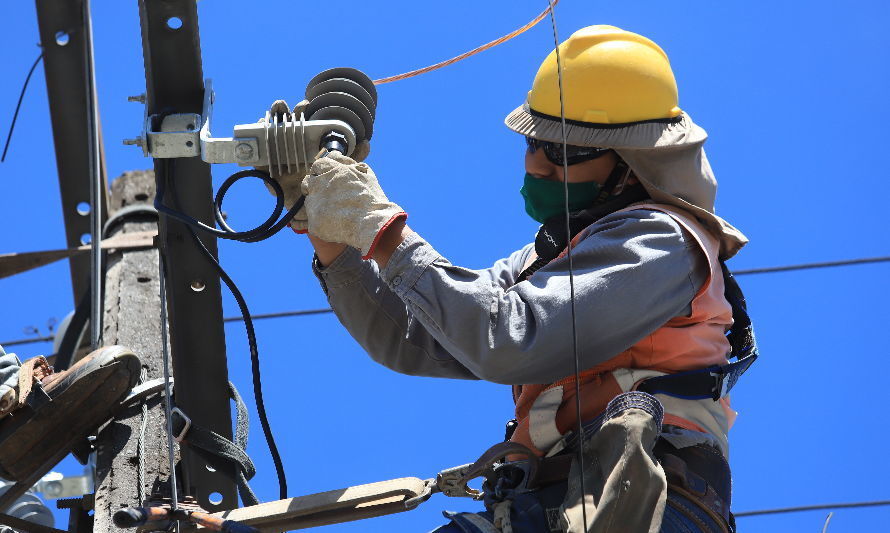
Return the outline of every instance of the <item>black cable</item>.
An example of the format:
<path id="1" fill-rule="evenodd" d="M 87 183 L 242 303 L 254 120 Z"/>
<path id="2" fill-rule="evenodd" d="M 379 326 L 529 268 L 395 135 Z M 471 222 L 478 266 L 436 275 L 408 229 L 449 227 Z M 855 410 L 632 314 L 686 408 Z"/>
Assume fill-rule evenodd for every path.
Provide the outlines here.
<path id="1" fill-rule="evenodd" d="M 845 508 L 878 507 L 876 506 L 890 506 L 890 500 L 881 500 L 877 501 L 856 502 L 848 503 L 824 504 L 793 507 L 748 511 L 733 513 L 736 518 L 741 517 L 756 516 L 772 514 L 779 514 L 821 510 Z"/>
<path id="2" fill-rule="evenodd" d="M 157 193 L 155 197 L 154 206 L 157 210 L 191 227 L 200 229 L 215 236 L 220 238 L 245 242 L 258 242 L 269 238 L 285 227 L 303 206 L 305 199 L 302 195 L 280 220 L 278 219 L 284 209 L 284 193 L 279 183 L 267 173 L 256 169 L 248 169 L 233 174 L 224 181 L 218 190 L 214 200 L 214 216 L 221 229 L 211 227 L 177 209 L 172 209 L 162 203 L 166 190 L 166 184 L 159 180 Z M 225 221 L 222 212 L 222 205 L 226 193 L 233 184 L 246 177 L 255 177 L 261 179 L 274 190 L 276 205 L 271 215 L 262 223 L 256 227 L 245 231 L 237 231 L 231 228 Z"/>
<path id="3" fill-rule="evenodd" d="M 0 158 L 0 162 L 4 162 L 10 144 L 11 138 L 20 108 L 27 88 L 32 75 L 40 61 L 43 59 L 43 52 L 41 49 L 41 52 L 31 67 L 27 75 L 21 90 L 9 131 L 2 155 Z"/>
<path id="4" fill-rule="evenodd" d="M 287 482 L 283 464 L 268 419 L 265 408 L 261 383 L 261 373 L 257 341 L 253 324 L 246 301 L 235 283 L 200 239 L 190 223 L 186 222 L 186 226 L 196 243 L 210 262 L 218 272 L 221 278 L 231 292 L 237 303 L 246 329 L 251 359 L 254 395 L 258 413 L 266 442 L 272 456 L 279 485 L 279 499 L 287 499 Z M 165 171 L 163 176 L 157 178 L 157 194 L 155 202 L 157 208 L 165 188 L 163 183 L 172 173 L 174 160 L 170 159 L 165 162 Z M 179 210 L 179 204 L 174 181 L 172 188 L 174 204 Z M 282 202 L 283 192 L 278 198 L 279 209 Z M 159 211 L 166 212 L 159 207 Z"/>

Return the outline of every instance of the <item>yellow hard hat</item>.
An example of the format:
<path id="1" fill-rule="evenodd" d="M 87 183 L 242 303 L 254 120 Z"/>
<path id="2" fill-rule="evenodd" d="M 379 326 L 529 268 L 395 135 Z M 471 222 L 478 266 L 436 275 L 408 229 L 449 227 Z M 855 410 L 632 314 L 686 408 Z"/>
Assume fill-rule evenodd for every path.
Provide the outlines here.
<path id="1" fill-rule="evenodd" d="M 559 46 L 563 73 L 563 93 L 566 120 L 597 124 L 622 124 L 657 119 L 671 119 L 683 113 L 678 106 L 678 90 L 667 55 L 657 44 L 645 37 L 613 26 L 597 25 L 580 29 Z M 526 101 L 532 112 L 557 117 L 561 115 L 556 53 L 554 49 L 543 62 L 536 75 Z"/>

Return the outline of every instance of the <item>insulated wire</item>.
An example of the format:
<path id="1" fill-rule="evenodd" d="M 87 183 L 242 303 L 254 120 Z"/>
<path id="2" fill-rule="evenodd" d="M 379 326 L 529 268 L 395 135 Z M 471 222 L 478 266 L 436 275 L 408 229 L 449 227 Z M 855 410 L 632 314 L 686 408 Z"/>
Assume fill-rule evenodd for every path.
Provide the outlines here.
<path id="1" fill-rule="evenodd" d="M 374 85 L 378 85 L 409 78 L 447 66 L 487 50 L 505 42 L 525 32 L 533 27 L 546 17 L 548 13 L 552 14 L 552 9 L 560 0 L 553 0 L 548 8 L 541 13 L 530 22 L 508 34 L 450 59 L 425 67 L 401 74 L 373 80 Z"/>
<path id="2" fill-rule="evenodd" d="M 258 345 L 252 320 L 247 304 L 240 290 L 215 257 L 206 247 L 195 231 L 193 223 L 186 223 L 186 227 L 189 231 L 193 239 L 208 260 L 214 267 L 234 297 L 241 312 L 242 319 L 245 325 L 251 360 L 254 394 L 257 409 L 265 439 L 274 463 L 279 486 L 279 495 L 282 500 L 287 498 L 287 482 L 283 462 L 279 453 L 265 409 L 262 387 Z M 165 174 L 159 181 L 157 189 L 158 193 L 155 204 L 160 204 L 161 194 L 164 189 L 163 182 L 172 175 L 173 159 L 167 159 L 166 163 Z M 174 180 L 171 187 L 175 209 L 180 209 L 177 193 Z M 284 218 L 285 223 L 301 208 L 295 205 L 289 213 L 289 217 Z M 220 199 L 217 205 L 217 214 L 221 205 Z M 279 198 L 279 203 L 283 201 L 283 193 Z M 218 197 L 221 192 L 224 196 L 225 190 L 221 188 Z M 302 202 L 297 203 L 302 207 Z"/>
<path id="3" fill-rule="evenodd" d="M 4 162 L 10 143 L 22 102 L 31 77 L 37 66 L 43 58 L 43 52 L 41 49 L 41 52 L 31 67 L 27 75 L 21 90 L 12 120 L 3 151 L 2 156 L 0 156 L 0 162 Z"/>
<path id="4" fill-rule="evenodd" d="M 265 408 L 261 383 L 259 356 L 255 331 L 246 302 L 238 287 L 221 266 L 214 256 L 205 246 L 191 226 L 187 226 L 192 236 L 207 258 L 215 267 L 235 299 L 241 311 L 247 334 L 251 360 L 254 392 L 257 410 L 265 438 L 272 457 L 278 480 L 279 488 L 279 499 L 283 500 L 287 498 L 287 480 L 282 460 L 275 441 Z"/>
<path id="5" fill-rule="evenodd" d="M 574 361 L 575 406 L 577 418 L 578 448 L 577 452 L 579 467 L 579 483 L 581 495 L 583 527 L 587 529 L 587 524 L 584 453 L 584 434 L 582 422 L 580 375 L 580 366 L 578 346 L 572 246 L 572 238 L 570 220 L 568 177 L 567 139 L 561 59 L 557 26 L 555 18 L 555 0 L 548 0 L 557 64 L 557 73 L 559 92 L 561 129 L 563 156 L 563 170 L 565 221 L 570 297 L 572 342 Z"/>

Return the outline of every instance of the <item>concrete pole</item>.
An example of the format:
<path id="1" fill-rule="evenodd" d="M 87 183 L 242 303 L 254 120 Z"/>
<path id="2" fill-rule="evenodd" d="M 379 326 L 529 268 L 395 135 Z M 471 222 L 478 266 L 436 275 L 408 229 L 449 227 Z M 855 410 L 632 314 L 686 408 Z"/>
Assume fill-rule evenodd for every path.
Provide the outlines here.
<path id="1" fill-rule="evenodd" d="M 124 506 L 140 505 L 156 491 L 166 492 L 169 473 L 163 395 L 159 393 L 148 398 L 143 404 L 130 407 L 100 431 L 95 444 L 97 452 L 95 507 L 93 532 L 108 533 L 119 531 L 112 523 L 112 513 Z M 130 347 L 142 360 L 144 381 L 163 378 L 158 267 L 158 250 L 154 249 L 117 251 L 108 254 L 105 278 L 103 339 L 105 345 L 118 344 Z M 155 183 L 153 170 L 123 173 L 111 186 L 110 219 L 121 209 L 136 205 L 150 206 L 154 197 Z M 156 218 L 145 214 L 134 214 L 108 228 L 106 238 L 116 234 L 158 229 Z"/>

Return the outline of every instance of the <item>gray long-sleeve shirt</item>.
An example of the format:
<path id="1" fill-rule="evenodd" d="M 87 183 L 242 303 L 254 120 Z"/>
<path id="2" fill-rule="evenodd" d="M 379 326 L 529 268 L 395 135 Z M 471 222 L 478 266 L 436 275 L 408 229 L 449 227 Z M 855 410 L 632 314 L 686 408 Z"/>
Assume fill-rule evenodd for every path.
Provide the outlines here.
<path id="1" fill-rule="evenodd" d="M 404 240 L 381 272 L 373 261 L 362 261 L 358 251 L 349 248 L 324 269 L 314 262 L 314 269 L 339 320 L 375 361 L 404 374 L 465 379 L 481 379 L 504 384 L 550 383 L 574 373 L 571 333 L 572 321 L 567 258 L 555 259 L 524 282 L 515 282 L 533 249 L 531 244 L 496 263 L 491 269 L 473 270 L 453 265 L 415 233 Z M 659 211 L 639 209 L 608 215 L 589 228 L 588 235 L 573 248 L 575 303 L 579 356 L 582 370 L 603 362 L 625 350 L 677 315 L 689 315 L 692 298 L 708 276 L 708 264 L 693 238 L 671 217 Z"/>

